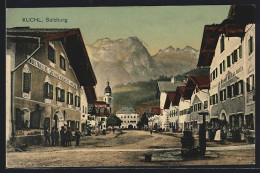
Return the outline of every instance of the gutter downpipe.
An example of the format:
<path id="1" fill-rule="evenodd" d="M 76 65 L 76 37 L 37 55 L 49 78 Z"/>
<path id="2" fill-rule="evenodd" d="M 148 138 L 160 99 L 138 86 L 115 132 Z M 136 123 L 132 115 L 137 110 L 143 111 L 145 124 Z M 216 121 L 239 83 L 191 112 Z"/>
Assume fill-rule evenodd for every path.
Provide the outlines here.
<path id="1" fill-rule="evenodd" d="M 39 37 L 22 36 L 17 36 L 7 35 L 7 37 L 12 38 L 22 38 L 33 39 L 37 39 L 38 41 L 38 47 L 31 53 L 32 54 L 28 56 L 27 59 L 26 59 L 20 64 L 11 71 L 11 118 L 12 128 L 11 137 L 11 141 L 14 142 L 15 133 L 16 129 L 15 124 L 15 117 L 14 112 L 15 114 L 14 101 L 14 75 L 15 71 L 19 69 L 22 66 L 28 61 L 29 61 L 34 54 L 41 48 L 41 38 Z"/>

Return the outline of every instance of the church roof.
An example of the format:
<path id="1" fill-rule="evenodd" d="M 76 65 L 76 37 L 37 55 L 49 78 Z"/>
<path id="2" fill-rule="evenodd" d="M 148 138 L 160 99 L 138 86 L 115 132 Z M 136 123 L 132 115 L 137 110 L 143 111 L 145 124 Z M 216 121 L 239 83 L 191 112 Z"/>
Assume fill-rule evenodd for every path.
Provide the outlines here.
<path id="1" fill-rule="evenodd" d="M 140 114 L 132 107 L 123 107 L 118 111 L 117 110 L 116 114 Z"/>
<path id="2" fill-rule="evenodd" d="M 107 82 L 107 86 L 104 91 L 104 93 L 111 93 L 111 89 L 109 85 L 109 82 Z"/>

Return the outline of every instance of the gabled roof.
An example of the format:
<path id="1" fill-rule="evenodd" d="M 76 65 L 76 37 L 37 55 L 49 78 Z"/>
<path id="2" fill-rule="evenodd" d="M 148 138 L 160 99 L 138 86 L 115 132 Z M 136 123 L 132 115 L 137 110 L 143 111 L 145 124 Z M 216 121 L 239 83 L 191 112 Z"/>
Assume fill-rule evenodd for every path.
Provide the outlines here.
<path id="1" fill-rule="evenodd" d="M 70 64 L 70 65 L 73 69 L 79 82 L 81 86 L 95 86 L 97 83 L 95 75 L 91 65 L 85 45 L 79 28 L 71 29 L 53 29 L 41 28 L 43 29 L 37 28 L 21 27 L 17 27 L 15 28 L 8 28 L 7 31 L 7 37 L 10 36 L 24 36 L 39 37 L 41 38 L 41 42 L 48 41 L 61 41 L 68 57 Z M 9 38 L 12 39 L 23 39 L 21 38 Z"/>
<path id="2" fill-rule="evenodd" d="M 154 107 L 156 108 L 152 108 L 152 111 L 154 115 L 160 115 L 161 113 L 161 109 L 158 107 Z"/>
<path id="3" fill-rule="evenodd" d="M 116 114 L 140 114 L 132 107 L 123 107 L 118 111 L 117 110 Z"/>
<path id="4" fill-rule="evenodd" d="M 188 79 L 186 86 L 184 97 L 185 95 L 185 98 L 189 98 L 190 99 L 194 90 L 201 89 L 209 89 L 210 87 L 210 76 L 189 76 Z"/>
<path id="5" fill-rule="evenodd" d="M 97 99 L 96 93 L 94 87 L 92 86 L 84 86 L 85 93 L 87 97 L 88 102 L 91 101 L 96 101 Z"/>
<path id="6" fill-rule="evenodd" d="M 181 87 L 177 87 L 175 94 L 174 101 L 171 103 L 175 106 L 177 106 L 179 103 L 181 97 L 184 97 L 185 99 L 184 95 L 186 87 L 187 86 L 179 86 Z"/>
<path id="7" fill-rule="evenodd" d="M 171 93 L 167 93 L 167 96 L 165 102 L 164 109 L 169 109 L 171 103 L 175 102 L 174 101 L 175 96 L 175 92 L 169 92 Z"/>
<path id="8" fill-rule="evenodd" d="M 173 92 L 177 90 L 175 89 L 179 86 L 184 86 L 185 84 L 184 82 L 176 81 L 174 84 L 168 81 L 158 81 L 158 87 L 160 92 Z"/>

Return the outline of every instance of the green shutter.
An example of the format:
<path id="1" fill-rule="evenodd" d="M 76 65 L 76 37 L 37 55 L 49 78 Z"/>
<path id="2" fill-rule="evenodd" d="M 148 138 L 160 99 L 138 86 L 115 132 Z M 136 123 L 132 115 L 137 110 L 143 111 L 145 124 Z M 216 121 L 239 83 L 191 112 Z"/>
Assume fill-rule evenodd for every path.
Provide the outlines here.
<path id="1" fill-rule="evenodd" d="M 49 84 L 49 92 L 50 90 L 49 94 L 49 98 L 52 99 L 53 99 L 53 85 Z"/>
<path id="2" fill-rule="evenodd" d="M 223 63 L 223 71 L 225 71 L 226 66 L 225 61 L 224 59 L 222 65 Z"/>
<path id="3" fill-rule="evenodd" d="M 239 58 L 242 58 L 242 45 L 240 45 L 239 48 Z"/>
<path id="4" fill-rule="evenodd" d="M 71 93 L 67 92 L 67 104 L 70 104 L 70 94 Z"/>
<path id="5" fill-rule="evenodd" d="M 48 98 L 48 82 L 45 82 L 44 87 L 44 92 L 45 98 Z"/>
<path id="6" fill-rule="evenodd" d="M 23 88 L 23 92 L 29 93 L 31 89 L 31 73 L 24 73 L 24 79 Z"/>
<path id="7" fill-rule="evenodd" d="M 230 56 L 227 56 L 227 67 L 230 67 L 231 65 L 230 60 Z"/>
<path id="8" fill-rule="evenodd" d="M 59 88 L 57 86 L 56 89 L 56 100 L 59 101 L 58 92 L 59 92 Z"/>
<path id="9" fill-rule="evenodd" d="M 238 49 L 234 50 L 234 62 L 237 62 L 238 57 L 237 54 L 237 50 Z"/>
<path id="10" fill-rule="evenodd" d="M 61 101 L 64 102 L 65 100 L 65 90 L 63 89 L 61 89 Z"/>

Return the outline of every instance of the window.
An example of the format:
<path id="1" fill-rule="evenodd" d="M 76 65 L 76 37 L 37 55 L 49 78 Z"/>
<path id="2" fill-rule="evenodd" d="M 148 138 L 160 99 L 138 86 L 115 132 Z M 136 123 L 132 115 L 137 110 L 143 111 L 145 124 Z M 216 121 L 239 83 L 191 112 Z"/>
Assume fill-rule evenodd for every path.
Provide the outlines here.
<path id="1" fill-rule="evenodd" d="M 234 62 L 237 62 L 238 57 L 237 54 L 237 48 L 236 51 L 235 49 L 233 53 L 234 57 Z"/>
<path id="2" fill-rule="evenodd" d="M 215 94 L 211 96 L 212 98 L 212 105 L 219 103 L 218 102 L 218 94 Z"/>
<path id="3" fill-rule="evenodd" d="M 222 62 L 220 65 L 220 74 L 222 74 Z"/>
<path id="4" fill-rule="evenodd" d="M 238 83 L 238 94 L 243 94 L 243 80 L 240 80 Z"/>
<path id="5" fill-rule="evenodd" d="M 227 56 L 227 67 L 230 67 L 231 66 L 230 57 L 231 56 Z"/>
<path id="6" fill-rule="evenodd" d="M 208 101 L 204 101 L 204 109 L 207 109 L 208 107 Z"/>
<path id="7" fill-rule="evenodd" d="M 45 82 L 45 98 L 52 99 L 53 99 L 53 85 L 49 84 L 51 83 Z"/>
<path id="8" fill-rule="evenodd" d="M 249 54 L 250 56 L 253 51 L 253 39 L 252 35 L 248 41 L 248 44 L 249 48 L 248 46 L 249 50 Z"/>
<path id="9" fill-rule="evenodd" d="M 56 63 L 55 55 L 55 51 L 53 47 L 49 45 L 48 46 L 48 58 L 51 62 Z"/>
<path id="10" fill-rule="evenodd" d="M 201 103 L 199 103 L 198 106 L 198 111 L 202 110 L 201 109 Z"/>
<path id="11" fill-rule="evenodd" d="M 28 93 L 31 91 L 31 73 L 22 73 L 24 74 L 23 78 L 24 76 L 23 83 L 23 92 Z"/>
<path id="12" fill-rule="evenodd" d="M 241 60 L 242 56 L 242 45 L 240 45 L 239 48 L 239 57 Z"/>
<path id="13" fill-rule="evenodd" d="M 223 101 L 223 90 L 221 90 L 220 93 L 220 101 Z"/>
<path id="14" fill-rule="evenodd" d="M 60 68 L 64 70 L 65 72 L 66 70 L 65 58 L 61 55 L 60 56 Z"/>
<path id="15" fill-rule="evenodd" d="M 226 100 L 226 89 L 224 89 L 223 92 L 223 100 Z"/>
<path id="16" fill-rule="evenodd" d="M 76 107 L 80 107 L 80 97 L 79 96 L 75 96 L 75 105 Z M 99 111 L 98 110 L 98 112 L 99 112 Z"/>
<path id="17" fill-rule="evenodd" d="M 224 42 L 225 44 L 224 39 L 224 35 L 222 33 L 220 43 L 220 53 L 222 53 L 224 51 L 225 47 Z"/>
<path id="18" fill-rule="evenodd" d="M 254 88 L 254 84 L 255 86 L 254 81 L 254 75 L 250 75 L 247 79 L 247 91 L 249 92 L 253 90 Z"/>
<path id="19" fill-rule="evenodd" d="M 67 104 L 72 105 L 73 105 L 73 93 L 69 92 L 67 92 Z M 84 105 L 83 107 L 83 113 L 84 111 Z"/>
<path id="20" fill-rule="evenodd" d="M 224 72 L 226 68 L 225 60 L 224 59 L 222 63 L 223 69 Z"/>
<path id="21" fill-rule="evenodd" d="M 227 97 L 230 98 L 232 97 L 232 90 L 231 86 L 227 86 Z"/>
<path id="22" fill-rule="evenodd" d="M 66 101 L 65 100 L 65 90 L 58 87 L 56 87 L 56 100 L 62 102 Z"/>

